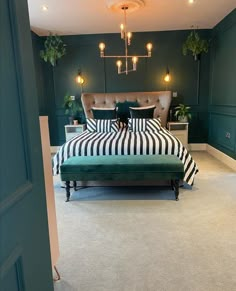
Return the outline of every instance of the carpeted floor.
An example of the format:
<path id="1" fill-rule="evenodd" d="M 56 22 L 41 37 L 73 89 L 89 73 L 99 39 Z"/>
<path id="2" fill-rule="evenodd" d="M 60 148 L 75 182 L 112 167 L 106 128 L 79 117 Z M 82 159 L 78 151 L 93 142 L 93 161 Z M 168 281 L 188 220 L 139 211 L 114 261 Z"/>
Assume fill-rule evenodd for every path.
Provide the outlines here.
<path id="1" fill-rule="evenodd" d="M 236 173 L 219 162 L 205 152 L 196 152 L 192 154 L 199 167 L 200 171 L 197 175 L 193 189 L 181 189 L 180 200 L 175 202 L 173 191 L 154 187 L 98 187 L 86 188 L 77 193 L 73 193 L 70 203 L 65 203 L 65 190 L 60 188 L 59 176 L 55 178 L 55 190 L 60 249 L 60 257 L 57 267 L 61 275 L 61 280 L 55 283 L 55 291 L 182 291 L 232 291 L 236 289 Z"/>

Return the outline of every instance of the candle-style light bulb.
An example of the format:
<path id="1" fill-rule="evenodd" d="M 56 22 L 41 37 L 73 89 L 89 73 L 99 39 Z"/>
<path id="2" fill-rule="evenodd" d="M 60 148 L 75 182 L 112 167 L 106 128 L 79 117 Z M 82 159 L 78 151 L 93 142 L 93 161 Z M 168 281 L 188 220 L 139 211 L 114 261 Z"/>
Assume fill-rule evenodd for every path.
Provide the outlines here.
<path id="1" fill-rule="evenodd" d="M 100 43 L 99 46 L 100 52 L 100 56 L 103 57 L 104 57 L 104 53 L 105 45 L 104 43 Z"/>
<path id="2" fill-rule="evenodd" d="M 136 71 L 137 65 L 136 66 L 138 59 L 135 55 L 132 59 L 133 65 L 133 70 Z"/>
<path id="3" fill-rule="evenodd" d="M 151 57 L 152 44 L 150 43 L 148 43 L 146 47 L 148 52 L 148 57 Z"/>
<path id="4" fill-rule="evenodd" d="M 122 63 L 119 59 L 116 63 L 116 64 L 118 68 L 118 74 L 122 73 L 121 72 L 121 67 Z"/>
<path id="5" fill-rule="evenodd" d="M 127 40 L 129 46 L 131 44 L 131 40 L 132 34 L 133 33 L 129 32 L 127 34 Z"/>
<path id="6" fill-rule="evenodd" d="M 121 35 L 121 39 L 124 39 L 125 35 L 124 34 L 124 24 L 121 24 L 120 27 Z"/>

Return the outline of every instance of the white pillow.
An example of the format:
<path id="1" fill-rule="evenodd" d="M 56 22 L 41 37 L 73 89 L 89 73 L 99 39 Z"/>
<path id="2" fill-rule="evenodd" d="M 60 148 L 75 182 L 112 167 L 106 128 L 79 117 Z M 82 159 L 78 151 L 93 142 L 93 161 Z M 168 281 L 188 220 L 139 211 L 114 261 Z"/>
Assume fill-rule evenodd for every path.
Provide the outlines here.
<path id="1" fill-rule="evenodd" d="M 146 131 L 151 132 L 159 132 L 161 128 L 161 122 L 160 118 L 149 119 L 141 118 L 131 118 L 129 119 L 128 120 L 128 125 L 129 131 L 134 132 Z"/>
<path id="2" fill-rule="evenodd" d="M 91 132 L 117 132 L 119 131 L 119 127 L 118 124 L 117 119 L 87 119 L 87 130 Z"/>

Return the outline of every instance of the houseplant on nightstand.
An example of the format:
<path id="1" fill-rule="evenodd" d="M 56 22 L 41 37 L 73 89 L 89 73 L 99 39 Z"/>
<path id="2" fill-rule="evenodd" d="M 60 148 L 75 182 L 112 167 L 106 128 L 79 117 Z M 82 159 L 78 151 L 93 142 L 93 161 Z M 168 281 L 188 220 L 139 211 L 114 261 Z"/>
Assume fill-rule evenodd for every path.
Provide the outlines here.
<path id="1" fill-rule="evenodd" d="M 191 119 L 191 113 L 189 112 L 190 108 L 190 107 L 183 104 L 179 104 L 176 108 L 175 106 L 175 115 L 177 118 L 179 122 L 189 122 L 187 121 Z"/>
<path id="2" fill-rule="evenodd" d="M 73 120 L 77 118 L 78 120 L 82 112 L 82 110 L 81 106 L 80 106 L 75 98 L 75 96 L 71 96 L 68 94 L 67 93 L 64 97 L 64 101 L 63 106 L 65 110 L 65 114 L 69 116 L 69 123 L 72 124 L 73 124 Z"/>

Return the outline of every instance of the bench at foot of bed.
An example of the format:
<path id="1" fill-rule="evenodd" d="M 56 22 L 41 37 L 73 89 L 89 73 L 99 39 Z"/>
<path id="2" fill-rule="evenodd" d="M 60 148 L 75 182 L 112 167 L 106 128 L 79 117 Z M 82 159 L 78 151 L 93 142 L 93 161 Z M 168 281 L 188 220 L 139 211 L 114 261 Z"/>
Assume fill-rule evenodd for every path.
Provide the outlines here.
<path id="1" fill-rule="evenodd" d="M 61 180 L 66 182 L 66 202 L 70 201 L 70 181 L 74 181 L 74 189 L 76 190 L 76 181 L 123 181 L 158 180 L 171 180 L 171 186 L 175 193 L 175 199 L 178 200 L 179 192 L 179 180 L 182 180 L 184 176 L 184 167 L 182 162 L 174 155 L 137 155 L 115 156 L 77 156 L 68 158 L 60 167 Z"/>

